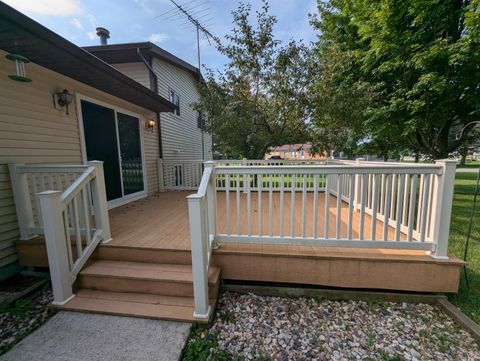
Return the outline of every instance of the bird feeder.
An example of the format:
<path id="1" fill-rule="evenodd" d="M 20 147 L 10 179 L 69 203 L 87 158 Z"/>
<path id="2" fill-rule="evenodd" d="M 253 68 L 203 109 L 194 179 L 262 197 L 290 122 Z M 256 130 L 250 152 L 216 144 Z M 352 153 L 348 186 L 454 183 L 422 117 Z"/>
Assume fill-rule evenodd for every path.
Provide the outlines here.
<path id="1" fill-rule="evenodd" d="M 17 54 L 9 54 L 5 56 L 7 59 L 15 62 L 16 70 L 16 75 L 8 75 L 9 78 L 16 81 L 23 82 L 31 82 L 32 80 L 26 76 L 25 65 L 25 63 L 29 63 L 30 61 L 29 59 L 21 55 Z"/>

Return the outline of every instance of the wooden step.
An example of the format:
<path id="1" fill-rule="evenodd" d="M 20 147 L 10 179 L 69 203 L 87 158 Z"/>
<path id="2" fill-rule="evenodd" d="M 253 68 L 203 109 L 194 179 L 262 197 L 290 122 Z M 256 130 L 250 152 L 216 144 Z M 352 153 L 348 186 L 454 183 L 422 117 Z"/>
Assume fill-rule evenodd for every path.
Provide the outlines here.
<path id="1" fill-rule="evenodd" d="M 159 263 L 176 264 L 180 264 L 191 265 L 191 253 L 189 250 L 137 247 L 123 246 L 111 245 L 107 243 L 98 247 L 93 258 L 104 260 L 130 261 L 135 262 Z"/>
<path id="2" fill-rule="evenodd" d="M 190 265 L 172 264 L 162 264 L 139 262 L 118 261 L 104 260 L 94 260 L 81 271 L 78 278 L 78 288 L 83 289 L 90 289 L 114 292 L 127 292 L 184 297 L 193 297 L 193 291 L 192 270 Z M 210 267 L 209 276 L 209 297 L 215 299 L 220 282 L 220 269 L 217 267 Z"/>
<path id="3" fill-rule="evenodd" d="M 193 317 L 194 305 L 193 297 L 177 297 L 136 293 L 109 292 L 94 290 L 82 289 L 77 292 L 75 297 L 63 306 L 56 306 L 62 310 L 99 313 L 124 316 L 149 318 L 179 321 L 189 321 L 206 322 L 206 320 L 197 320 Z M 216 298 L 210 300 L 213 309 L 215 306 Z"/>

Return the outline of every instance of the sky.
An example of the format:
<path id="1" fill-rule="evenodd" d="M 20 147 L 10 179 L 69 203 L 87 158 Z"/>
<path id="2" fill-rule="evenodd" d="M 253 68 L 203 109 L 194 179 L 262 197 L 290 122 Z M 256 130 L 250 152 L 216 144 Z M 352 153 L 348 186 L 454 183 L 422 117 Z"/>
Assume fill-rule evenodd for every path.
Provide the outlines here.
<path id="1" fill-rule="evenodd" d="M 79 46 L 98 45 L 99 40 L 94 29 L 99 26 L 109 29 L 110 33 L 109 44 L 150 41 L 197 67 L 196 33 L 193 26 L 186 25 L 185 17 L 173 11 L 174 7 L 170 0 L 5 0 L 1 0 Z M 302 40 L 307 43 L 315 40 L 316 36 L 309 23 L 308 14 L 316 12 L 316 0 L 270 0 L 270 13 L 276 16 L 278 21 L 274 30 L 276 38 L 285 42 L 291 39 Z M 231 11 L 238 7 L 240 1 L 234 0 L 177 0 L 178 3 L 188 9 L 207 25 L 208 30 L 214 35 L 222 38 L 233 28 Z M 227 60 L 202 36 L 200 43 L 201 63 L 212 69 L 221 69 Z M 261 8 L 261 0 L 249 0 L 254 10 Z"/>

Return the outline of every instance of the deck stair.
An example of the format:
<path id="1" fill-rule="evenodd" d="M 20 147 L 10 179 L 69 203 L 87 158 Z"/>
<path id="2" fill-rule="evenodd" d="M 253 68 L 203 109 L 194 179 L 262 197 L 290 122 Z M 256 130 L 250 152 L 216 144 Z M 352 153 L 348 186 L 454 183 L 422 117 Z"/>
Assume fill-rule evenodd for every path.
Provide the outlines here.
<path id="1" fill-rule="evenodd" d="M 116 315 L 152 318 L 182 321 L 195 321 L 193 315 L 194 309 L 192 271 L 191 265 L 188 261 L 190 252 L 155 249 L 142 249 L 115 247 L 101 245 L 92 259 L 77 276 L 75 297 L 60 308 L 65 310 L 111 314 Z M 214 308 L 220 284 L 220 267 L 211 267 L 208 275 L 210 303 Z M 144 257 L 145 253 L 150 257 Z"/>

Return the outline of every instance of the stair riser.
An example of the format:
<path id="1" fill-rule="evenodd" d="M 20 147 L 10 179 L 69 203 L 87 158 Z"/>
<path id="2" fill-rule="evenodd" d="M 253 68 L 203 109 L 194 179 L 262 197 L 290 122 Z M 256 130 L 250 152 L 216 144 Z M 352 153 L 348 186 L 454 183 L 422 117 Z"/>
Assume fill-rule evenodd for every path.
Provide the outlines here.
<path id="1" fill-rule="evenodd" d="M 130 279 L 99 276 L 81 275 L 78 280 L 78 287 L 80 288 L 93 289 L 114 292 L 130 292 L 151 294 L 182 297 L 193 297 L 193 287 L 192 283 L 188 283 L 171 281 L 153 281 L 138 279 Z M 219 281 L 215 284 L 211 284 L 209 288 L 209 298 L 215 298 L 219 287 Z"/>
<path id="2" fill-rule="evenodd" d="M 171 250 L 151 249 L 129 248 L 106 246 L 99 246 L 95 253 L 95 259 L 106 260 L 126 261 L 137 262 L 156 263 L 160 264 L 164 263 L 169 264 L 178 264 L 191 265 L 191 253 L 188 251 L 177 251 Z"/>

